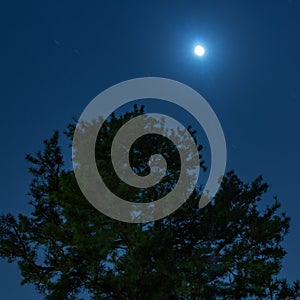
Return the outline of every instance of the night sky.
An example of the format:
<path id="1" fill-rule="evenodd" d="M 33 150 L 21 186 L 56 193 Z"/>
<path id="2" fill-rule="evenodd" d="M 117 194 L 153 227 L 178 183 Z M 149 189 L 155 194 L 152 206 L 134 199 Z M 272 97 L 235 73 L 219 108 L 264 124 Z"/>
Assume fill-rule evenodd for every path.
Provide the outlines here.
<path id="1" fill-rule="evenodd" d="M 234 169 L 243 180 L 249 181 L 262 174 L 271 187 L 264 203 L 270 203 L 271 198 L 277 195 L 285 212 L 291 217 L 291 229 L 283 245 L 289 253 L 285 258 L 281 275 L 293 280 L 300 277 L 300 217 L 299 187 L 300 151 L 299 129 L 300 123 L 300 0 L 212 1 L 13 1 L 3 2 L 0 9 L 1 51 L 1 149 L 1 213 L 30 213 L 29 199 L 26 195 L 30 181 L 27 169 L 28 165 L 24 158 L 27 153 L 34 153 L 41 149 L 43 140 L 49 137 L 55 129 L 63 131 L 74 116 L 78 118 L 85 107 L 97 94 L 116 83 L 133 78 L 148 76 L 166 77 L 187 84 L 206 98 L 218 116 L 224 131 L 228 148 L 227 170 Z M 1 299 L 43 299 L 29 286 L 20 286 L 21 277 L 17 266 L 0 261 L 0 289 Z M 206 54 L 201 58 L 194 55 L 194 46 L 199 42 L 206 48 Z M 72 157 L 67 147 L 65 151 L 68 160 Z"/>

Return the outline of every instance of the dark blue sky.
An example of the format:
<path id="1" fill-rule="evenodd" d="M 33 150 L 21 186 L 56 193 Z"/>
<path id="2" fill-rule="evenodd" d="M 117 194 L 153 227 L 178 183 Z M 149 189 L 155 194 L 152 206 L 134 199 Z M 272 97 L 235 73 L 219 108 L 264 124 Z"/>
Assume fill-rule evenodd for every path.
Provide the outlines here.
<path id="1" fill-rule="evenodd" d="M 2 169 L 1 182 L 1 212 L 24 213 L 29 212 L 28 199 L 26 193 L 30 181 L 24 156 L 40 149 L 42 141 L 50 136 L 54 129 L 64 130 L 73 116 L 78 117 L 88 102 L 104 89 L 121 81 L 137 77 L 151 76 L 166 77 L 180 81 L 194 88 L 206 98 L 217 114 L 223 126 L 228 146 L 228 169 L 234 169 L 242 179 L 251 180 L 261 173 L 270 185 L 269 198 L 277 194 L 282 204 L 282 209 L 292 218 L 290 232 L 284 244 L 288 253 L 285 260 L 282 274 L 292 280 L 300 276 L 300 238 L 300 206 L 298 190 L 300 177 L 300 143 L 299 139 L 300 109 L 300 2 L 296 0 L 234 1 L 135 1 L 12 1 L 1 4 L 0 15 L 1 29 L 1 119 L 2 137 L 0 157 Z M 42 299 L 32 288 L 19 286 L 21 277 L 16 266 L 1 262 L 0 291 L 2 299 Z M 206 55 L 199 59 L 192 51 L 198 41 L 206 47 Z"/>

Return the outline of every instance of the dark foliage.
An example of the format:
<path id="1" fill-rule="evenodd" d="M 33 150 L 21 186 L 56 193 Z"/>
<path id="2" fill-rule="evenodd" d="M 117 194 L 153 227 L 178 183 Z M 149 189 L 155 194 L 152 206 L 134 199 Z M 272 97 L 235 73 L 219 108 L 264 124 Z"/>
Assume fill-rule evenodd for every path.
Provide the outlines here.
<path id="1" fill-rule="evenodd" d="M 30 188 L 32 211 L 30 216 L 2 215 L 0 221 L 0 256 L 10 262 L 17 262 L 23 277 L 22 283 L 31 283 L 48 299 L 54 300 L 69 299 L 80 299 L 85 292 L 90 299 L 270 299 L 296 299 L 300 294 L 299 281 L 289 285 L 286 280 L 277 278 L 285 253 L 281 243 L 289 227 L 289 217 L 278 212 L 280 205 L 276 198 L 273 204 L 263 210 L 257 208 L 268 187 L 260 176 L 249 184 L 242 182 L 234 172 L 229 172 L 224 178 L 220 189 L 214 200 L 207 206 L 199 211 L 197 204 L 201 193 L 196 189 L 189 200 L 173 214 L 165 218 L 151 223 L 141 224 L 123 223 L 109 218 L 94 209 L 83 196 L 77 185 L 73 172 L 64 169 L 57 131 L 49 140 L 44 142 L 44 151 L 34 156 L 28 155 L 27 160 L 33 165 L 30 169 L 33 179 Z M 167 140 L 157 140 L 156 136 L 144 137 L 162 151 L 168 160 L 169 181 L 149 191 L 129 191 L 128 187 L 117 180 L 110 163 L 110 145 L 117 129 L 128 120 L 144 111 L 136 107 L 133 111 L 119 117 L 113 116 L 101 129 L 96 148 L 98 168 L 107 183 L 116 194 L 129 196 L 151 199 L 168 192 L 176 182 L 178 177 L 177 154 Z M 137 142 L 134 147 L 138 149 L 132 157 L 132 164 L 141 176 L 147 171 L 148 148 L 142 149 L 145 143 Z M 75 127 L 71 124 L 67 133 L 71 139 Z M 169 154 L 165 151 L 165 147 L 169 148 Z"/>

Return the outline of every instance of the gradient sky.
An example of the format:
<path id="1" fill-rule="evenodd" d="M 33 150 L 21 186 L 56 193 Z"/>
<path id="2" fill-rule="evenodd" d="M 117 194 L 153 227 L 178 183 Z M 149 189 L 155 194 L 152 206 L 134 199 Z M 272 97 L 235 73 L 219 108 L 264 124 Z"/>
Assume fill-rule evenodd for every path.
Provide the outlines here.
<path id="1" fill-rule="evenodd" d="M 291 228 L 284 245 L 288 253 L 284 261 L 282 275 L 292 280 L 300 277 L 300 217 L 299 187 L 300 151 L 299 131 L 300 117 L 300 0 L 208 1 L 89 1 L 13 1 L 2 3 L 0 11 L 1 51 L 1 118 L 2 138 L 0 156 L 2 169 L 1 180 L 1 213 L 28 213 L 30 209 L 26 195 L 30 178 L 27 171 L 28 165 L 23 157 L 28 153 L 36 153 L 41 147 L 42 141 L 50 136 L 55 129 L 64 130 L 73 116 L 78 118 L 85 106 L 100 92 L 114 84 L 132 78 L 148 76 L 166 77 L 180 81 L 192 87 L 204 96 L 218 115 L 223 127 L 228 147 L 228 170 L 234 169 L 243 180 L 250 180 L 261 174 L 271 186 L 267 198 L 277 195 L 282 203 L 282 208 L 291 218 Z M 42 299 L 31 286 L 20 287 L 20 275 L 16 266 L 0 262 L 0 293 L 2 299 Z M 206 47 L 206 55 L 201 58 L 194 56 L 193 48 L 199 42 Z M 70 148 L 65 151 L 70 159 Z"/>

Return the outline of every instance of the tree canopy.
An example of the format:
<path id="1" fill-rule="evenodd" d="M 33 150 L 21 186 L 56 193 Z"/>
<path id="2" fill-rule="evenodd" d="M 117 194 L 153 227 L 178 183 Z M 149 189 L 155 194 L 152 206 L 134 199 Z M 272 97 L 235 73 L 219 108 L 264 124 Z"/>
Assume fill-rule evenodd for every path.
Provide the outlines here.
<path id="1" fill-rule="evenodd" d="M 173 214 L 154 222 L 137 224 L 121 222 L 110 218 L 96 210 L 83 196 L 77 184 L 73 171 L 65 169 L 58 131 L 52 137 L 44 142 L 44 149 L 35 155 L 26 155 L 31 165 L 29 169 L 32 177 L 29 193 L 32 215 L 2 215 L 0 221 L 0 256 L 9 262 L 17 262 L 21 271 L 23 284 L 34 284 L 38 291 L 50 300 L 81 299 L 86 295 L 90 299 L 283 299 L 295 299 L 300 296 L 300 285 L 298 281 L 290 284 L 278 275 L 282 267 L 282 259 L 286 253 L 282 245 L 283 238 L 288 233 L 290 218 L 279 212 L 280 202 L 275 198 L 273 204 L 262 209 L 268 186 L 260 175 L 250 183 L 245 183 L 232 171 L 225 175 L 220 188 L 212 203 L 201 209 L 197 208 L 202 187 L 195 189 L 191 197 Z M 133 145 L 131 162 L 136 174 L 143 175 L 149 171 L 147 163 L 149 156 L 154 153 L 163 153 L 168 164 L 168 177 L 155 187 L 146 190 L 132 189 L 118 179 L 113 170 L 110 158 L 110 147 L 115 134 L 122 124 L 134 117 L 144 113 L 143 107 L 135 106 L 133 110 L 117 117 L 113 115 L 106 121 L 97 138 L 96 151 L 97 166 L 106 183 L 115 194 L 128 197 L 135 201 L 151 201 L 169 192 L 178 179 L 178 152 L 169 140 L 153 135 L 144 136 Z M 71 140 L 75 130 L 72 123 L 66 133 Z M 205 166 L 200 154 L 202 170 Z M 189 129 L 196 140 L 195 133 Z"/>

